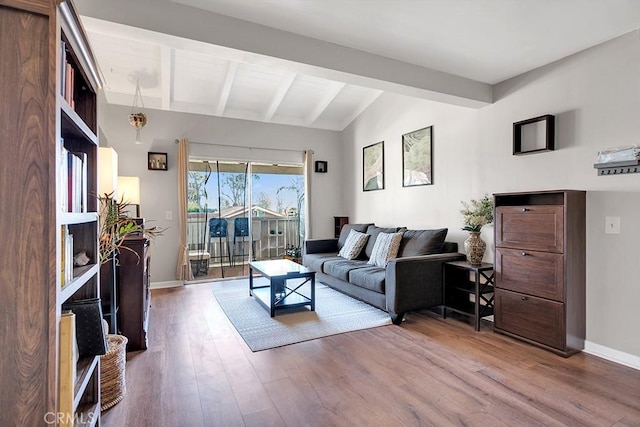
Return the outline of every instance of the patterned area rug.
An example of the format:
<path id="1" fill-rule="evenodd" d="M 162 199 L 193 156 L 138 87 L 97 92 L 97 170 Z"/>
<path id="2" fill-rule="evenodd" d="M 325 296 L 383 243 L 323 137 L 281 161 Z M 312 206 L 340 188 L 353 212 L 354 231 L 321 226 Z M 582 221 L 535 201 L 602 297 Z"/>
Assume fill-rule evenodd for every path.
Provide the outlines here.
<path id="1" fill-rule="evenodd" d="M 215 282 L 213 292 L 218 302 L 233 325 L 253 352 L 282 346 L 337 334 L 391 324 L 388 313 L 345 295 L 322 284 L 316 282 L 316 294 L 315 311 L 310 311 L 309 307 L 295 308 L 277 312 L 275 317 L 271 318 L 268 311 L 257 301 L 249 295 L 248 279 Z M 259 284 L 266 279 L 258 278 L 254 283 Z"/>

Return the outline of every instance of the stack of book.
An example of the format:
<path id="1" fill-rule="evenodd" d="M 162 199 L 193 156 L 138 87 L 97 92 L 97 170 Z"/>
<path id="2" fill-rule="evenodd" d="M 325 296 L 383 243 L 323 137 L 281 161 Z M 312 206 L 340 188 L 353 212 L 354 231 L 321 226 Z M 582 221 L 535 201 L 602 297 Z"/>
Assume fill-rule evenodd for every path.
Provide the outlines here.
<path id="1" fill-rule="evenodd" d="M 72 109 L 75 109 L 74 94 L 74 90 L 75 70 L 71 63 L 67 59 L 67 49 L 64 40 L 61 44 L 61 58 L 60 77 L 61 81 L 60 82 L 61 94 Z"/>
<path id="2" fill-rule="evenodd" d="M 88 177 L 87 166 L 87 154 L 82 152 L 71 152 L 64 147 L 64 141 L 61 139 L 60 158 L 60 169 L 61 195 L 61 207 L 64 212 L 87 212 L 87 181 Z"/>

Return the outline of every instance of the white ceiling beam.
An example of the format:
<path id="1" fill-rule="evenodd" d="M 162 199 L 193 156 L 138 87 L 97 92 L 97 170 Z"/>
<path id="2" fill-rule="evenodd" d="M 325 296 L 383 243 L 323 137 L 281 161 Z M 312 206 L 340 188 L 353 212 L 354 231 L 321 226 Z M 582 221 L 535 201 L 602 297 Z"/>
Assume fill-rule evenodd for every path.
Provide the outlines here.
<path id="1" fill-rule="evenodd" d="M 319 117 L 326 109 L 329 105 L 346 85 L 345 83 L 339 82 L 329 82 L 325 91 L 325 95 L 315 108 L 305 119 L 305 123 L 308 125 L 314 124 Z"/>
<path id="2" fill-rule="evenodd" d="M 161 76 L 161 88 L 162 92 L 161 97 L 161 106 L 163 110 L 171 110 L 172 92 L 172 87 L 174 67 L 174 51 L 171 47 L 161 46 L 161 66 L 160 70 Z"/>
<path id="3" fill-rule="evenodd" d="M 280 105 L 286 94 L 287 94 L 297 75 L 296 73 L 287 73 L 282 80 L 264 116 L 263 121 L 270 122 L 277 109 Z"/>
<path id="4" fill-rule="evenodd" d="M 480 108 L 493 102 L 493 89 L 491 85 L 440 71 L 392 59 L 331 43 L 183 5 L 169 0 L 110 0 L 106 8 L 104 0 L 82 0 L 77 7 L 81 15 L 100 19 L 156 32 L 173 35 L 184 39 L 226 47 L 236 52 L 241 51 L 252 61 L 264 63 L 285 61 L 293 72 L 410 96 L 474 108 Z"/>
<path id="5" fill-rule="evenodd" d="M 230 93 L 232 87 L 235 80 L 238 66 L 238 62 L 229 61 L 225 81 L 221 90 L 216 109 L 215 115 L 220 116 L 224 114 Z"/>
<path id="6" fill-rule="evenodd" d="M 370 95 L 364 98 L 359 104 L 351 113 L 351 114 L 346 116 L 342 122 L 340 130 L 343 130 L 354 120 L 367 108 L 384 92 L 381 91 L 373 90 Z"/>

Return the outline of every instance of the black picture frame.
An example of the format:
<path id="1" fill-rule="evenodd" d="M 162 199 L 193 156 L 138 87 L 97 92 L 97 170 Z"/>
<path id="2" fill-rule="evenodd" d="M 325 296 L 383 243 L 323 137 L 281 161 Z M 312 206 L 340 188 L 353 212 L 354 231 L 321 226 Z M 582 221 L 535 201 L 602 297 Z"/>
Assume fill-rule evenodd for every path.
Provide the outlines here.
<path id="1" fill-rule="evenodd" d="M 408 187 L 428 185 L 433 185 L 433 126 L 429 126 L 402 135 L 402 171 L 403 169 L 402 183 L 403 187 Z"/>
<path id="2" fill-rule="evenodd" d="M 513 155 L 529 154 L 555 150 L 555 116 L 551 115 L 544 115 L 537 117 L 513 123 Z"/>
<path id="3" fill-rule="evenodd" d="M 148 152 L 148 170 L 155 170 L 168 171 L 168 157 L 167 153 L 157 152 Z"/>
<path id="4" fill-rule="evenodd" d="M 315 161 L 315 172 L 318 173 L 327 173 L 328 169 L 328 162 L 326 161 Z"/>
<path id="5" fill-rule="evenodd" d="M 383 190 L 385 185 L 384 180 L 384 141 L 382 141 L 363 148 L 363 191 L 368 191 Z"/>

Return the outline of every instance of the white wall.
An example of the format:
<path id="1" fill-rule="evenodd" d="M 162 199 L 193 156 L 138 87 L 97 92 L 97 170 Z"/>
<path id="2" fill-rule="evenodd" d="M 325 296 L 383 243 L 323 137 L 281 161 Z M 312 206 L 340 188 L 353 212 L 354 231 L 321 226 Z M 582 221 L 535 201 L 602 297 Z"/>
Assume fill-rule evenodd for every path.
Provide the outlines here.
<path id="1" fill-rule="evenodd" d="M 139 176 L 141 181 L 141 215 L 146 218 L 148 225 L 156 225 L 168 229 L 151 248 L 152 283 L 175 281 L 179 236 L 177 189 L 177 145 L 174 141 L 178 138 L 187 138 L 192 141 L 203 143 L 289 150 L 301 150 L 310 149 L 314 151 L 314 160 L 328 160 L 328 173 L 312 175 L 312 192 L 318 195 L 312 202 L 313 219 L 312 224 L 314 236 L 327 237 L 333 234 L 333 216 L 344 213 L 339 197 L 330 197 L 341 189 L 343 163 L 341 155 L 341 137 L 339 132 L 309 129 L 289 126 L 264 124 L 255 122 L 152 110 L 146 110 L 150 122 L 142 131 L 143 145 L 135 145 L 135 129 L 128 124 L 129 107 L 108 105 L 101 101 L 99 122 L 103 135 L 101 145 L 110 145 L 117 151 L 119 160 L 119 176 Z M 147 155 L 149 151 L 168 153 L 168 171 L 147 171 Z M 167 210 L 173 213 L 172 222 L 165 219 Z M 215 157 L 216 147 L 211 146 L 211 155 Z"/>
<path id="2" fill-rule="evenodd" d="M 461 230 L 460 201 L 498 192 L 555 189 L 587 190 L 587 338 L 589 343 L 635 356 L 640 367 L 640 334 L 636 331 L 640 321 L 640 283 L 637 267 L 640 227 L 637 214 L 640 203 L 640 174 L 599 177 L 593 167 L 599 150 L 609 147 L 639 143 L 640 130 L 640 33 L 636 31 L 619 38 L 497 85 L 494 89 L 495 104 L 476 110 L 385 94 L 343 132 L 346 188 L 342 199 L 352 222 L 375 222 L 381 225 L 395 225 L 413 228 L 449 227 L 449 239 L 461 244 L 468 234 Z M 402 188 L 401 134 L 434 125 L 433 186 Z M 556 115 L 556 151 L 520 156 L 512 156 L 512 123 L 545 114 Z M 362 192 L 362 147 L 385 140 L 385 190 Z M 621 235 L 604 234 L 604 216 L 620 216 L 622 226 Z M 493 261 L 493 228 L 484 226 L 482 236 L 491 249 L 484 258 Z"/>

